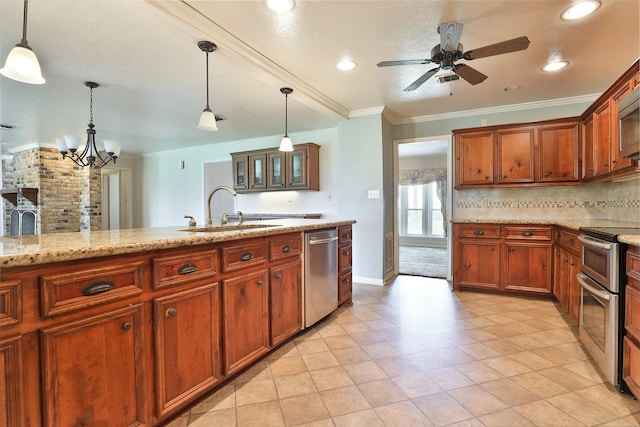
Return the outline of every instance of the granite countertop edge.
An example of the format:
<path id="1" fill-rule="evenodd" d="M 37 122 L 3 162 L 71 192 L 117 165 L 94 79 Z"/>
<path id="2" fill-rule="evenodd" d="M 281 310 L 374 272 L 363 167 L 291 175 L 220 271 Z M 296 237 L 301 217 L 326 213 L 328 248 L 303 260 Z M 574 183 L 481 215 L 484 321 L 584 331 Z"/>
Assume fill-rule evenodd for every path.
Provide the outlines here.
<path id="1" fill-rule="evenodd" d="M 184 231 L 189 229 L 184 226 L 148 228 L 45 234 L 40 235 L 0 238 L 0 268 L 18 267 L 117 255 L 141 253 L 148 251 L 192 246 L 251 238 L 322 229 L 354 224 L 356 220 L 306 219 L 263 220 L 260 224 L 275 225 L 274 227 L 258 228 L 217 232 L 206 232 Z"/>

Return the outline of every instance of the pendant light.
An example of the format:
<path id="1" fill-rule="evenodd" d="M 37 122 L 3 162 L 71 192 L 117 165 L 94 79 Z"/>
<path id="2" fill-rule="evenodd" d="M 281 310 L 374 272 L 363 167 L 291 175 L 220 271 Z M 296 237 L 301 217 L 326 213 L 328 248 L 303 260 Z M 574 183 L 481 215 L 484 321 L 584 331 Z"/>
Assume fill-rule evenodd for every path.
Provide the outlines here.
<path id="1" fill-rule="evenodd" d="M 28 0 L 24 0 L 23 25 L 22 41 L 14 47 L 8 55 L 4 67 L 0 70 L 0 74 L 17 81 L 32 84 L 41 84 L 45 83 L 45 79 L 43 78 L 38 60 L 35 54 L 28 45 L 26 36 L 27 32 L 27 20 Z"/>
<path id="2" fill-rule="evenodd" d="M 81 167 L 92 167 L 101 168 L 113 160 L 114 165 L 121 150 L 120 144 L 115 141 L 107 140 L 103 141 L 106 154 L 101 155 L 95 141 L 95 126 L 93 122 L 93 89 L 99 87 L 98 83 L 87 81 L 84 83 L 90 90 L 90 119 L 87 131 L 87 139 L 86 144 L 80 154 L 77 153 L 80 143 L 80 138 L 72 135 L 67 135 L 62 138 L 56 138 L 56 144 L 63 159 L 68 158 Z"/>
<path id="3" fill-rule="evenodd" d="M 215 116 L 209 106 L 209 62 L 208 57 L 209 53 L 214 51 L 218 48 L 213 42 L 207 41 L 198 41 L 198 46 L 202 51 L 206 53 L 206 97 L 207 101 L 206 106 L 201 115 L 197 128 L 201 130 L 210 131 L 216 131 L 218 130 Z"/>
<path id="4" fill-rule="evenodd" d="M 292 93 L 294 89 L 286 87 L 280 89 L 281 93 L 285 95 L 285 134 L 280 143 L 279 151 L 288 152 L 293 151 L 293 147 L 292 142 L 288 135 L 288 125 L 287 121 L 288 117 L 288 95 Z"/>

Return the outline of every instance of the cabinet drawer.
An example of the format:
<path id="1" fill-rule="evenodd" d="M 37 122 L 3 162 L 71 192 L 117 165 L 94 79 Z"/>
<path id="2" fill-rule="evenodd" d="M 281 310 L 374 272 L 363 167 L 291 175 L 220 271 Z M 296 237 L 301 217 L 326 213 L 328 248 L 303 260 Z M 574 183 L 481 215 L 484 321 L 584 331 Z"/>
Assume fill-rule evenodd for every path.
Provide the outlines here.
<path id="1" fill-rule="evenodd" d="M 555 243 L 558 243 L 568 249 L 573 251 L 577 253 L 580 249 L 580 243 L 577 234 L 573 233 L 563 230 L 558 233 L 559 235 L 559 240 Z"/>
<path id="2" fill-rule="evenodd" d="M 500 236 L 500 226 L 494 226 L 462 225 L 458 227 L 459 231 L 459 238 L 470 238 L 493 239 L 498 239 Z"/>
<path id="3" fill-rule="evenodd" d="M 352 265 L 352 245 L 341 247 L 338 250 L 338 271 L 341 272 L 348 270 Z"/>
<path id="4" fill-rule="evenodd" d="M 213 277 L 218 273 L 218 250 L 216 249 L 187 254 L 153 258 L 152 262 L 153 270 L 153 285 L 154 289 L 159 289 L 191 281 L 202 278 Z"/>
<path id="5" fill-rule="evenodd" d="M 351 270 L 347 272 L 339 275 L 338 282 L 338 297 L 339 303 L 343 303 L 349 299 L 352 293 L 352 275 Z"/>
<path id="6" fill-rule="evenodd" d="M 254 240 L 245 240 L 232 245 L 222 246 L 222 268 L 223 272 L 229 272 L 264 264 L 266 262 L 268 254 L 268 242 L 263 239 L 258 239 Z"/>
<path id="7" fill-rule="evenodd" d="M 338 238 L 339 236 L 338 244 L 341 245 L 346 244 L 352 242 L 352 228 L 349 224 L 349 226 L 344 226 L 338 227 Z"/>
<path id="8" fill-rule="evenodd" d="M 22 303 L 21 299 L 22 291 L 22 281 L 8 281 L 0 282 L 0 328 L 19 323 L 22 318 Z"/>
<path id="9" fill-rule="evenodd" d="M 636 287 L 640 288 L 640 248 L 630 246 L 626 256 L 626 264 L 627 274 L 629 279 L 629 283 Z"/>
<path id="10" fill-rule="evenodd" d="M 640 396 L 640 349 L 635 342 L 629 339 L 629 337 L 624 337 L 623 346 L 623 365 L 622 376 L 634 396 Z"/>
<path id="11" fill-rule="evenodd" d="M 505 239 L 510 240 L 516 239 L 521 240 L 550 241 L 552 236 L 551 227 L 528 227 L 508 226 L 504 227 L 505 231 Z"/>
<path id="12" fill-rule="evenodd" d="M 640 290 L 628 285 L 625 289 L 626 300 L 625 305 L 625 328 L 628 335 L 640 342 Z"/>
<path id="13" fill-rule="evenodd" d="M 143 262 L 139 261 L 111 266 L 85 266 L 81 264 L 75 267 L 76 272 L 53 275 L 41 276 L 42 316 L 46 317 L 74 311 L 87 308 L 117 300 L 138 295 L 143 292 Z"/>
<path id="14" fill-rule="evenodd" d="M 294 233 L 272 237 L 269 242 L 270 254 L 270 261 L 276 261 L 282 259 L 298 256 L 302 253 L 302 239 L 300 233 Z"/>

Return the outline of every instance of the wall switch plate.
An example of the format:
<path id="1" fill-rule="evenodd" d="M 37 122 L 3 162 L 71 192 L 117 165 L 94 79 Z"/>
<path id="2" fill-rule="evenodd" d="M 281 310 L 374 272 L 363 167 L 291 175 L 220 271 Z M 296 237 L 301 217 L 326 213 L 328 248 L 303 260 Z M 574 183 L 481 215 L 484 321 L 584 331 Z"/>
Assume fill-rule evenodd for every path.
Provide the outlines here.
<path id="1" fill-rule="evenodd" d="M 380 198 L 380 190 L 368 190 L 368 198 L 371 199 L 376 199 Z"/>

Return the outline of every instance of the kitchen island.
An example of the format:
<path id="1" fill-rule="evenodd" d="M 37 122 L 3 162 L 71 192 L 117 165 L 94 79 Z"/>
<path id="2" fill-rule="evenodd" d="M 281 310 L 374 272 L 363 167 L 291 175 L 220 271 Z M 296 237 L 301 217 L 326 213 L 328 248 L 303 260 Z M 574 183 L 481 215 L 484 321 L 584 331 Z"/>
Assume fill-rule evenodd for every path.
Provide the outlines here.
<path id="1" fill-rule="evenodd" d="M 302 327 L 303 232 L 338 227 L 342 248 L 351 245 L 351 220 L 282 219 L 260 222 L 261 227 L 236 227 L 232 224 L 218 231 L 195 231 L 187 226 L 42 235 L 2 238 L 0 249 L 0 369 L 5 377 L 0 386 L 0 425 L 24 425 L 156 425 L 239 374 L 300 331 Z"/>

